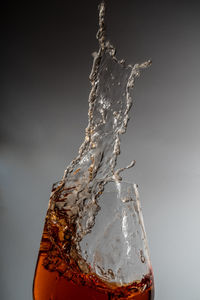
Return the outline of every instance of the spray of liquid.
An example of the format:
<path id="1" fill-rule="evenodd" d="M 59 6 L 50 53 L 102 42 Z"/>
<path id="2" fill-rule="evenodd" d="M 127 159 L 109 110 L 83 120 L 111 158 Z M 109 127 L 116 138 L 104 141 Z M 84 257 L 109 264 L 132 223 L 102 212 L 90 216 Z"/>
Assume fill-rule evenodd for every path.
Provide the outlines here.
<path id="1" fill-rule="evenodd" d="M 76 261 L 80 270 L 85 273 L 89 272 L 89 267 L 82 257 L 80 247 L 80 243 L 84 236 L 91 231 L 95 223 L 95 218 L 100 208 L 98 200 L 103 191 L 106 184 L 111 181 L 121 181 L 120 173 L 124 170 L 134 165 L 134 160 L 126 167 L 116 170 L 117 158 L 120 153 L 120 135 L 126 132 L 129 117 L 128 114 L 132 105 L 132 90 L 134 86 L 135 80 L 140 75 L 140 71 L 150 66 L 151 61 L 147 61 L 141 64 L 127 65 L 124 60 L 118 60 L 116 56 L 116 50 L 106 38 L 105 25 L 105 4 L 103 1 L 99 7 L 99 29 L 97 34 L 97 38 L 99 43 L 99 51 L 93 54 L 94 58 L 90 79 L 92 88 L 89 97 L 88 124 L 84 141 L 80 147 L 78 156 L 72 161 L 65 171 L 62 179 L 59 183 L 54 185 L 50 199 L 47 217 L 47 227 L 52 241 L 56 246 L 62 256 L 68 264 Z"/>

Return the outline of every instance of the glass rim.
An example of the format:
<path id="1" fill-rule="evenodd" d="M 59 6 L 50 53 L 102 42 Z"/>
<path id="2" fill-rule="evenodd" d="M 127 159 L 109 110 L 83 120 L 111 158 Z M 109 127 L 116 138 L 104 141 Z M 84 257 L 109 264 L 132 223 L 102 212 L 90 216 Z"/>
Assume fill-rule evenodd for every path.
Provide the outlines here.
<path id="1" fill-rule="evenodd" d="M 111 180 L 105 183 L 105 185 L 108 183 L 115 183 L 118 184 L 116 183 L 122 184 L 120 183 L 124 184 L 131 185 L 136 185 L 138 188 L 138 184 L 135 182 L 131 182 L 122 180 L 116 181 L 114 179 L 112 180 Z M 56 181 L 51 184 L 54 185 L 62 182 L 62 178 L 61 180 Z"/>
<path id="2" fill-rule="evenodd" d="M 134 182 L 129 182 L 121 180 L 118 181 L 113 179 L 105 183 L 104 187 L 102 192 L 105 193 L 112 193 L 116 191 L 120 194 L 123 193 L 124 186 L 125 187 L 128 189 L 132 189 L 136 196 L 137 197 L 139 197 L 138 184 L 137 184 Z M 61 180 L 53 183 L 52 186 L 52 193 L 54 189 L 54 188 L 58 187 L 62 182 L 62 178 Z M 109 185 L 110 183 L 110 187 Z"/>

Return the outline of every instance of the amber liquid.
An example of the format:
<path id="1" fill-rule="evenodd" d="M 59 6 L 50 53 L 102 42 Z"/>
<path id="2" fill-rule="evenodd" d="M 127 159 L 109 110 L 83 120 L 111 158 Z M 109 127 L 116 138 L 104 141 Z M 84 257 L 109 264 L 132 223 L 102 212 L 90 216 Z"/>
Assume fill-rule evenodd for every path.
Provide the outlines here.
<path id="1" fill-rule="evenodd" d="M 87 277 L 91 275 L 81 275 L 83 280 L 79 280 L 79 284 L 75 283 L 71 280 L 67 279 L 59 271 L 52 270 L 45 267 L 47 258 L 49 254 L 49 250 L 53 247 L 48 235 L 46 229 L 44 229 L 37 263 L 35 273 L 33 288 L 33 299 L 36 300 L 101 300 L 122 299 L 145 300 L 153 300 L 154 298 L 153 283 L 148 281 L 148 288 L 145 288 L 145 282 L 136 282 L 130 285 L 126 286 L 118 286 L 105 283 L 94 276 L 92 276 L 93 280 L 93 287 L 87 285 Z M 144 291 L 140 290 L 144 287 Z M 56 258 L 55 261 L 56 264 Z"/>

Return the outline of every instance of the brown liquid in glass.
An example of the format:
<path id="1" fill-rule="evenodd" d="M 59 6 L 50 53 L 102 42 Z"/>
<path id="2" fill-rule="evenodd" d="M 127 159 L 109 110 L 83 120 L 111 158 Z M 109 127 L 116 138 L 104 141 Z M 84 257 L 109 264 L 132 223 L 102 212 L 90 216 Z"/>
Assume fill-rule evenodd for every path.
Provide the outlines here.
<path id="1" fill-rule="evenodd" d="M 74 283 L 70 278 L 69 270 L 67 275 L 68 279 L 63 276 L 61 268 L 56 271 L 45 267 L 45 260 L 49 254 L 49 250 L 57 251 L 51 242 L 45 226 L 42 238 L 35 272 L 33 290 L 33 299 L 36 300 L 101 300 L 122 299 L 145 300 L 153 300 L 154 296 L 154 292 L 152 278 L 148 276 L 141 281 L 138 281 L 126 286 L 118 286 L 104 282 L 93 274 L 89 274 L 85 275 L 81 274 L 77 274 L 78 282 Z M 90 278 L 90 286 L 87 285 L 88 278 Z M 62 261 L 62 270 L 66 262 Z M 93 284 L 91 285 L 91 276 Z M 56 263 L 56 257 L 55 259 L 55 265 Z"/>

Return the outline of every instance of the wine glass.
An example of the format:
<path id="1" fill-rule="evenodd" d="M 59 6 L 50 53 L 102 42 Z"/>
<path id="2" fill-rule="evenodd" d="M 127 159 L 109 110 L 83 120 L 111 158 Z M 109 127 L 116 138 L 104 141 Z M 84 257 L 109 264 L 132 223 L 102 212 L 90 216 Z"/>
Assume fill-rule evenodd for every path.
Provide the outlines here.
<path id="1" fill-rule="evenodd" d="M 72 225 L 68 221 L 71 211 L 66 211 L 60 203 L 56 207 L 50 203 L 46 219 L 35 273 L 33 289 L 33 298 L 36 300 L 59 300 L 94 299 L 98 300 L 115 299 L 154 300 L 154 289 L 153 276 L 143 219 L 140 204 L 137 185 L 120 181 L 111 181 L 106 184 L 96 200 L 85 199 L 84 205 L 91 209 L 85 210 L 85 214 L 79 215 L 80 220 L 75 219 Z M 65 183 L 59 182 L 53 186 L 53 190 L 67 191 L 68 201 L 79 196 L 74 192 L 76 189 L 75 183 L 68 183 L 67 188 Z M 85 234 L 80 235 L 81 230 L 86 223 L 91 221 L 91 225 Z M 87 204 L 96 201 L 95 206 L 99 209 L 95 211 L 95 215 L 92 215 L 93 210 Z"/>

